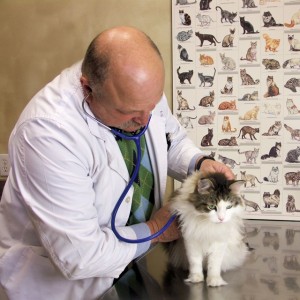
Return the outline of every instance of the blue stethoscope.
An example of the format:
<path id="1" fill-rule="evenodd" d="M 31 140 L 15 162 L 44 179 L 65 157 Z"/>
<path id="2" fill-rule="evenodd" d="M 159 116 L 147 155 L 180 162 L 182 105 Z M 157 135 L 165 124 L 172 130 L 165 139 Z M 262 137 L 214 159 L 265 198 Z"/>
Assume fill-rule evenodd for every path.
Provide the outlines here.
<path id="1" fill-rule="evenodd" d="M 111 226 L 112 230 L 118 239 L 124 242 L 131 243 L 141 243 L 149 241 L 159 236 L 169 227 L 176 217 L 173 214 L 166 224 L 157 232 L 147 237 L 138 239 L 129 239 L 124 237 L 120 235 L 116 228 L 115 223 L 116 218 L 118 210 L 123 201 L 134 182 L 135 179 L 138 174 L 141 162 L 141 147 L 140 142 L 141 138 L 144 134 L 148 128 L 151 118 L 151 114 L 149 118 L 147 125 L 141 129 L 138 133 L 131 135 L 127 135 L 113 128 L 109 127 L 104 124 L 98 119 L 87 112 L 85 108 L 85 104 L 86 100 L 89 96 L 88 94 L 82 101 L 82 107 L 85 114 L 90 118 L 96 121 L 100 125 L 110 131 L 116 136 L 126 140 L 131 140 L 135 143 L 137 151 L 137 160 L 135 168 L 133 173 L 127 185 L 118 200 L 113 210 L 111 220 Z"/>

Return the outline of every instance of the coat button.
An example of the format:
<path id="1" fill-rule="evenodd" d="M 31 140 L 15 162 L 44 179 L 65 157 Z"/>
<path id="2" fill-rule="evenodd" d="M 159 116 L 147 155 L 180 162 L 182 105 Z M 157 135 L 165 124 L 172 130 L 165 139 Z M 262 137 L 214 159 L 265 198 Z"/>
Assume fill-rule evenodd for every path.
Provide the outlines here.
<path id="1" fill-rule="evenodd" d="M 126 203 L 130 203 L 131 198 L 129 197 L 130 196 L 126 197 L 125 201 Z"/>

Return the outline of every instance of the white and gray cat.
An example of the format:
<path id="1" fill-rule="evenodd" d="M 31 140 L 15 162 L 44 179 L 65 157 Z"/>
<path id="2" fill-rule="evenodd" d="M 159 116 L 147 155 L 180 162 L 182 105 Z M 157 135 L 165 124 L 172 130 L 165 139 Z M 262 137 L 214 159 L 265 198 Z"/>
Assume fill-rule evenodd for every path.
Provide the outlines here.
<path id="1" fill-rule="evenodd" d="M 235 268 L 242 265 L 246 258 L 249 251 L 247 244 L 244 242 L 242 214 L 244 210 L 244 203 L 240 196 L 239 191 L 244 182 L 240 180 L 227 180 L 223 174 L 219 173 L 215 173 L 204 176 L 201 172 L 195 172 L 189 176 L 179 189 L 175 191 L 170 200 L 170 205 L 172 212 L 178 216 L 178 220 L 182 233 L 182 238 L 164 245 L 169 255 L 169 263 L 175 267 L 190 271 L 186 282 L 196 283 L 204 281 L 204 275 L 203 271 L 207 270 L 206 282 L 208 286 L 216 287 L 227 284 L 221 276 L 221 272 Z"/>

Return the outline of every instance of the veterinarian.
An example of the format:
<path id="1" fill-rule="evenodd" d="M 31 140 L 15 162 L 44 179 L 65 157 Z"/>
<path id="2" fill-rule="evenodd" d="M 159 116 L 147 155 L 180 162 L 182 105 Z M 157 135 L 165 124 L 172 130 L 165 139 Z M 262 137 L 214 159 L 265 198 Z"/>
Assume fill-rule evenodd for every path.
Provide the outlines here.
<path id="1" fill-rule="evenodd" d="M 21 299 L 39 300 L 52 299 L 96 299 L 108 289 L 131 261 L 147 251 L 152 243 L 173 241 L 179 237 L 179 231 L 174 221 L 161 236 L 143 243 L 127 243 L 119 240 L 111 229 L 112 213 L 120 196 L 128 184 L 135 160 L 135 147 L 112 132 L 123 130 L 124 134 L 138 134 L 139 130 L 144 130 L 145 144 L 142 148 L 142 161 L 145 165 L 147 177 L 141 171 L 137 176 L 135 188 L 131 186 L 116 215 L 115 223 L 118 233 L 130 239 L 138 239 L 154 233 L 165 225 L 170 217 L 168 206 L 162 206 L 166 186 L 167 174 L 182 181 L 194 170 L 224 172 L 230 180 L 234 175 L 225 165 L 203 156 L 203 152 L 194 145 L 169 109 L 164 92 L 164 65 L 159 51 L 150 38 L 133 27 L 116 27 L 103 32 L 92 41 L 83 60 L 65 70 L 36 94 L 23 111 L 12 132 L 9 141 L 10 173 L 5 186 L 0 206 L 0 281 L 2 290 L 10 300 Z M 138 197 L 148 209 L 148 214 L 140 213 L 141 205 L 136 216 L 132 209 L 136 190 L 140 193 Z M 142 193 L 147 189 L 146 196 Z"/>

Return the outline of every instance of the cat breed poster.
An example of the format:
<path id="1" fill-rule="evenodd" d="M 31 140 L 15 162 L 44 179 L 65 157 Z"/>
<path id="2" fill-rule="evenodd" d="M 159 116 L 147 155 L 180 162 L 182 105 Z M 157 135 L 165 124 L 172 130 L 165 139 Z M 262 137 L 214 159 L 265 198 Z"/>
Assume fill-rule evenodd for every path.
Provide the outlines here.
<path id="1" fill-rule="evenodd" d="M 300 1 L 284 0 L 172 0 L 173 81 L 173 112 L 195 143 L 207 154 L 229 166 L 237 178 L 245 181 L 241 194 L 245 202 L 245 218 L 259 219 L 300 220 Z"/>

